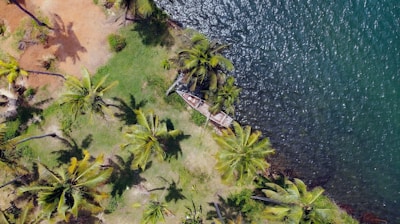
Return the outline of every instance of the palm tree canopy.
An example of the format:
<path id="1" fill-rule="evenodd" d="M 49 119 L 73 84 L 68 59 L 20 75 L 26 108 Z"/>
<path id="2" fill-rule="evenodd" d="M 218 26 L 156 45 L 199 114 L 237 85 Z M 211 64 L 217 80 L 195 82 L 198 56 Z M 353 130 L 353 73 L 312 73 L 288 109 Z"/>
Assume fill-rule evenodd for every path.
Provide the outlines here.
<path id="1" fill-rule="evenodd" d="M 238 100 L 239 95 L 242 88 L 238 88 L 234 83 L 235 82 L 235 78 L 231 76 L 229 76 L 223 86 L 219 88 L 215 91 L 208 91 L 207 96 L 208 100 L 212 105 L 209 109 L 212 114 L 214 114 L 218 113 L 223 110 L 227 113 L 233 115 L 235 111 L 235 104 Z"/>
<path id="2" fill-rule="evenodd" d="M 178 136 L 182 133 L 180 130 L 168 130 L 166 123 L 160 121 L 158 116 L 151 111 L 146 115 L 140 110 L 135 110 L 136 115 L 138 124 L 127 127 L 124 132 L 124 136 L 129 142 L 120 147 L 124 148 L 128 147 L 130 151 L 134 154 L 133 168 L 140 167 L 143 171 L 145 168 L 147 163 L 152 155 L 156 157 L 160 161 L 164 159 L 166 155 L 161 141 L 170 138 L 174 138 Z"/>
<path id="3" fill-rule="evenodd" d="M 259 140 L 261 133 L 260 131 L 251 132 L 251 127 L 247 126 L 243 129 L 238 122 L 233 122 L 234 132 L 231 128 L 223 130 L 221 135 L 214 134 L 213 138 L 221 148 L 216 155 L 217 161 L 216 169 L 222 173 L 223 180 L 227 181 L 236 180 L 238 185 L 254 179 L 257 172 L 267 169 L 271 165 L 266 161 L 266 157 L 274 152 L 268 138 L 266 138 Z"/>
<path id="4" fill-rule="evenodd" d="M 164 213 L 172 213 L 167 209 L 167 205 L 168 204 L 157 201 L 152 200 L 148 205 L 148 206 L 145 210 L 143 215 L 142 222 L 144 224 L 155 224 L 159 222 L 165 222 Z"/>
<path id="5" fill-rule="evenodd" d="M 89 73 L 87 69 L 83 69 L 83 75 L 81 80 L 73 76 L 68 77 L 65 83 L 66 89 L 67 87 L 67 92 L 63 94 L 62 98 L 63 104 L 69 106 L 76 119 L 78 114 L 84 114 L 88 112 L 92 115 L 93 114 L 99 114 L 103 116 L 107 106 L 103 99 L 104 94 L 113 87 L 119 83 L 116 81 L 106 86 L 103 86 L 108 76 L 104 76 L 97 84 L 93 84 Z"/>
<path id="6" fill-rule="evenodd" d="M 74 157 L 71 160 L 69 166 L 65 168 L 61 167 L 58 168 L 53 171 L 44 165 L 40 164 L 42 170 L 39 182 L 31 186 L 21 187 L 17 190 L 21 193 L 28 192 L 36 192 L 38 203 L 41 207 L 42 212 L 48 217 L 57 212 L 58 215 L 64 218 L 64 220 L 69 220 L 67 214 L 71 214 L 75 217 L 78 217 L 78 211 L 83 208 L 92 212 L 100 212 L 101 210 L 100 201 L 108 196 L 108 194 L 97 189 L 99 185 L 107 181 L 112 172 L 112 168 L 102 169 L 101 166 L 103 163 L 103 155 L 101 155 L 92 162 L 90 162 L 90 155 L 87 150 L 85 150 L 83 159 L 79 161 Z"/>
<path id="7" fill-rule="evenodd" d="M 197 34 L 192 37 L 192 46 L 188 49 L 181 50 L 178 54 L 178 65 L 179 69 L 185 73 L 185 80 L 187 83 L 191 83 L 191 89 L 194 90 L 197 84 L 202 84 L 205 80 L 209 81 L 209 89 L 216 89 L 218 81 L 224 77 L 223 71 L 226 70 L 230 71 L 234 69 L 232 62 L 228 59 L 221 55 L 221 52 L 229 46 L 227 45 L 220 45 L 216 43 L 210 43 L 204 35 Z"/>
<path id="8" fill-rule="evenodd" d="M 0 77 L 5 76 L 6 76 L 7 80 L 7 81 L 10 85 L 14 84 L 17 78 L 21 76 L 28 76 L 28 72 L 20 68 L 18 61 L 13 57 L 10 55 L 8 56 L 9 60 L 8 62 L 1 60 L 0 61 Z"/>
<path id="9" fill-rule="evenodd" d="M 268 220 L 275 221 L 285 221 L 285 223 L 357 223 L 344 212 L 339 209 L 329 198 L 323 195 L 324 189 L 320 187 L 317 187 L 309 191 L 303 181 L 295 178 L 293 182 L 285 178 L 284 186 L 281 186 L 275 183 L 265 183 L 266 189 L 262 190 L 268 199 L 277 202 L 273 205 L 267 205 L 262 215 Z M 343 220 L 347 220 L 352 222 L 343 222 Z"/>
<path id="10" fill-rule="evenodd" d="M 152 0 L 117 0 L 115 3 L 116 6 L 125 8 L 129 10 L 129 9 L 134 10 L 134 14 L 136 14 L 136 12 L 141 16 L 145 18 L 150 17 L 148 16 L 152 15 L 155 10 L 155 8 L 154 4 Z"/>

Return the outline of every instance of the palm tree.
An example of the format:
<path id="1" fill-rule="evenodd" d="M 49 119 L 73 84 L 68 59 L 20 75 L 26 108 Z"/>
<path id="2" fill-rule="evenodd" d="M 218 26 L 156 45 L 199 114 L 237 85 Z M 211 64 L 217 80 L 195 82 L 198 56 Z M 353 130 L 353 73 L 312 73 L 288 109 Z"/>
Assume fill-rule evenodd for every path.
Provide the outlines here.
<path id="1" fill-rule="evenodd" d="M 139 167 L 144 170 L 151 156 L 155 157 L 160 161 L 164 160 L 166 156 L 164 149 L 163 140 L 170 138 L 174 138 L 178 136 L 182 133 L 180 130 L 168 130 L 167 126 L 165 122 L 160 122 L 159 117 L 151 111 L 146 115 L 140 110 L 135 110 L 136 115 L 138 124 L 130 126 L 124 131 L 124 135 L 128 142 L 120 147 L 124 148 L 128 148 L 134 155 L 133 168 Z"/>
<path id="2" fill-rule="evenodd" d="M 217 160 L 216 169 L 222 173 L 222 180 L 227 181 L 236 180 L 238 185 L 245 183 L 254 179 L 256 175 L 257 171 L 263 171 L 271 165 L 266 161 L 266 157 L 274 152 L 268 138 L 266 138 L 259 140 L 261 133 L 260 131 L 251 132 L 251 127 L 247 126 L 243 129 L 238 122 L 233 122 L 234 131 L 230 128 L 223 130 L 221 135 L 214 134 L 213 138 L 221 148 L 216 155 Z"/>
<path id="3" fill-rule="evenodd" d="M 167 204 L 155 200 L 151 200 L 149 203 L 147 208 L 145 209 L 142 220 L 142 223 L 147 224 L 154 224 L 160 222 L 165 222 L 165 219 L 164 214 L 171 214 L 171 213 L 167 208 Z"/>
<path id="4" fill-rule="evenodd" d="M 90 155 L 87 150 L 85 150 L 83 159 L 79 161 L 74 157 L 71 158 L 70 165 L 66 168 L 60 167 L 53 171 L 44 165 L 40 164 L 43 170 L 37 183 L 30 186 L 21 187 L 17 190 L 21 193 L 28 192 L 32 192 L 36 193 L 37 200 L 42 213 L 49 218 L 56 213 L 65 220 L 69 219 L 70 215 L 72 215 L 76 218 L 80 209 L 84 209 L 91 212 L 96 213 L 100 212 L 102 209 L 100 201 L 108 196 L 108 194 L 97 189 L 103 183 L 108 180 L 112 172 L 112 168 L 102 169 L 103 159 L 103 155 L 98 156 L 93 162 L 90 162 Z"/>
<path id="5" fill-rule="evenodd" d="M 155 10 L 155 6 L 153 1 L 151 0 L 119 0 L 114 4 L 118 7 L 121 7 L 126 9 L 125 14 L 125 19 L 130 20 L 135 20 L 136 15 L 138 15 L 144 18 L 146 18 L 153 14 Z M 135 18 L 131 19 L 127 17 L 128 11 L 131 11 L 134 17 Z"/>
<path id="6" fill-rule="evenodd" d="M 265 183 L 266 189 L 261 190 L 265 194 L 266 198 L 256 196 L 251 198 L 267 201 L 269 203 L 263 211 L 263 217 L 271 221 L 275 221 L 287 223 L 347 223 L 358 223 L 350 217 L 344 212 L 339 209 L 329 198 L 323 195 L 324 189 L 320 187 L 317 187 L 309 191 L 303 181 L 295 178 L 293 182 L 285 178 L 283 187 L 275 183 Z"/>
<path id="7" fill-rule="evenodd" d="M 20 67 L 18 61 L 13 57 L 9 55 L 9 61 L 7 62 L 0 59 L 0 77 L 2 76 L 6 76 L 8 84 L 9 84 L 9 90 L 10 92 L 12 88 L 13 90 L 15 86 L 16 79 L 22 76 L 28 76 L 28 72 Z"/>
<path id="8" fill-rule="evenodd" d="M 62 98 L 63 104 L 67 105 L 71 110 L 74 115 L 75 120 L 78 114 L 90 113 L 90 115 L 97 114 L 104 116 L 104 110 L 106 109 L 107 105 L 103 99 L 103 95 L 109 90 L 113 87 L 119 83 L 116 81 L 106 86 L 103 86 L 108 76 L 104 76 L 97 84 L 93 84 L 89 73 L 87 69 L 83 69 L 83 75 L 81 80 L 73 76 L 69 76 L 66 81 L 65 85 L 67 89 L 67 92 L 63 94 Z"/>
<path id="9" fill-rule="evenodd" d="M 233 71 L 233 65 L 230 60 L 221 55 L 221 52 L 229 46 L 227 45 L 221 45 L 216 43 L 212 43 L 207 40 L 205 36 L 198 34 L 193 36 L 192 41 L 192 46 L 188 49 L 181 50 L 178 54 L 178 66 L 179 70 L 185 74 L 184 81 L 189 84 L 192 91 L 196 88 L 197 84 L 203 84 L 206 80 L 208 83 L 208 88 L 212 90 L 216 89 L 218 83 L 223 83 L 225 78 L 224 70 Z"/>
<path id="10" fill-rule="evenodd" d="M 235 111 L 235 107 L 234 105 L 235 103 L 238 99 L 241 89 L 236 86 L 235 87 L 234 81 L 235 83 L 235 78 L 231 76 L 232 77 L 228 77 L 226 81 L 223 85 L 223 86 L 219 88 L 215 91 L 207 91 L 208 93 L 208 97 L 207 95 L 208 100 L 212 106 L 209 109 L 212 114 L 214 114 L 218 113 L 222 110 L 223 110 L 227 113 L 233 115 Z"/>

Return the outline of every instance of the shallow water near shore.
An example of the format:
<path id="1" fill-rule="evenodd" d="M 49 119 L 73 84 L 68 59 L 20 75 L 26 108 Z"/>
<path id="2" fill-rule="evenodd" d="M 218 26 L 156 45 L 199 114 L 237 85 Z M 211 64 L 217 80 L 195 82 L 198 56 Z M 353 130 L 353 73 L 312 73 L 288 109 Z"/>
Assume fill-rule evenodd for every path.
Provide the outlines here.
<path id="1" fill-rule="evenodd" d="M 364 212 L 372 212 L 391 223 L 400 223 L 400 45 L 400 2 L 396 0 L 369 1 L 365 0 L 315 1 L 284 1 L 206 0 L 202 1 L 186 0 L 156 0 L 157 4 L 163 8 L 176 20 L 180 21 L 186 27 L 191 27 L 205 34 L 209 37 L 232 45 L 227 55 L 235 64 L 234 76 L 243 89 L 236 117 L 243 124 L 247 124 L 269 136 L 278 152 L 285 156 L 287 168 L 295 170 L 300 177 L 310 184 L 321 184 L 338 203 L 352 206 L 358 215 Z"/>

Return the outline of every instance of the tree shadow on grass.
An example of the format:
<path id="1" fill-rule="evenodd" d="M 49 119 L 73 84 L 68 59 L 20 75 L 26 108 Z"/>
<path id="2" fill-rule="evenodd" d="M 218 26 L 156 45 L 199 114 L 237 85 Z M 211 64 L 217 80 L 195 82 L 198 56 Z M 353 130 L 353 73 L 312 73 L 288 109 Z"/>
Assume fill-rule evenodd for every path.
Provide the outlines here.
<path id="1" fill-rule="evenodd" d="M 109 166 L 113 167 L 113 172 L 109 180 L 113 185 L 111 193 L 112 197 L 121 196 L 126 189 L 132 187 L 133 185 L 137 185 L 141 182 L 147 179 L 140 177 L 141 169 L 132 170 L 132 164 L 134 157 L 131 153 L 126 162 L 121 156 L 115 155 L 115 160 L 109 159 L 108 163 L 110 164 Z"/>
<path id="2" fill-rule="evenodd" d="M 165 198 L 166 202 L 170 202 L 173 200 L 175 204 L 178 200 L 183 200 L 187 198 L 182 194 L 183 190 L 183 189 L 178 187 L 178 185 L 180 181 L 176 182 L 173 180 L 170 182 L 163 177 L 159 176 L 160 180 L 161 179 L 168 184 L 168 187 L 165 188 L 168 193 L 166 194 Z"/>
<path id="3" fill-rule="evenodd" d="M 234 220 L 240 213 L 239 209 L 236 206 L 234 201 L 229 199 L 225 199 L 219 195 L 218 196 L 218 202 L 209 202 L 208 205 L 212 207 L 216 210 L 210 210 L 207 214 L 207 220 L 211 220 L 214 218 L 219 218 L 220 216 L 225 220 L 231 219 Z"/>
<path id="4" fill-rule="evenodd" d="M 166 16 L 161 10 L 157 11 L 151 16 L 145 19 L 138 21 L 132 31 L 137 31 L 142 39 L 142 43 L 146 45 L 156 46 L 158 45 L 167 47 L 171 47 L 174 43 L 174 39 L 168 29 L 168 25 Z"/>
<path id="5" fill-rule="evenodd" d="M 64 145 L 68 147 L 68 149 L 64 149 L 52 152 L 52 154 L 58 154 L 57 162 L 61 165 L 64 164 L 69 163 L 71 158 L 75 157 L 79 160 L 83 159 L 83 149 L 85 149 L 89 147 L 93 140 L 93 136 L 89 133 L 82 141 L 80 145 L 73 139 L 71 137 L 68 142 L 66 139 L 63 142 Z"/>
<path id="6" fill-rule="evenodd" d="M 168 139 L 164 142 L 166 155 L 166 159 L 168 162 L 172 160 L 170 159 L 178 159 L 180 155 L 181 157 L 182 155 L 182 150 L 180 144 L 181 141 L 190 137 L 190 135 L 186 135 L 182 134 L 174 138 L 170 138 Z M 171 120 L 170 119 L 166 119 L 165 121 L 167 126 L 167 129 L 170 130 L 175 130 Z"/>
<path id="7" fill-rule="evenodd" d="M 139 101 L 141 102 L 136 102 L 136 101 L 135 97 L 131 94 L 130 95 L 130 100 L 129 104 L 124 101 L 123 99 L 116 97 L 112 99 L 118 103 L 118 105 L 112 105 L 115 107 L 119 109 L 120 111 L 119 113 L 115 113 L 114 116 L 125 122 L 126 125 L 132 125 L 137 123 L 136 115 L 133 110 L 137 110 L 146 105 L 147 101 L 145 100 Z"/>

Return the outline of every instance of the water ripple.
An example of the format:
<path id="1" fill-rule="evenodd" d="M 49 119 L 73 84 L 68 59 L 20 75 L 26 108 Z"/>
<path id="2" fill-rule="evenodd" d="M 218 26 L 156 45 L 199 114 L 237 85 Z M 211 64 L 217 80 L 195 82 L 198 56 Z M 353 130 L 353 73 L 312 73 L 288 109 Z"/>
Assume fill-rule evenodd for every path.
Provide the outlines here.
<path id="1" fill-rule="evenodd" d="M 400 50 L 400 2 L 396 0 L 371 1 L 373 0 L 332 1 L 314 2 L 315 1 L 235 0 L 172 1 L 166 0 L 156 0 L 157 4 L 165 8 L 173 17 L 189 27 L 194 28 L 214 39 L 231 44 L 227 57 L 232 59 L 236 68 L 234 74 L 243 90 L 236 117 L 242 123 L 251 125 L 269 137 L 279 152 L 285 156 L 288 168 L 295 168 L 308 183 L 324 180 L 323 185 L 334 198 L 341 203 L 350 204 L 358 210 L 374 211 L 380 216 L 395 223 L 400 222 L 397 212 L 400 207 L 400 151 L 400 112 L 399 108 Z"/>

